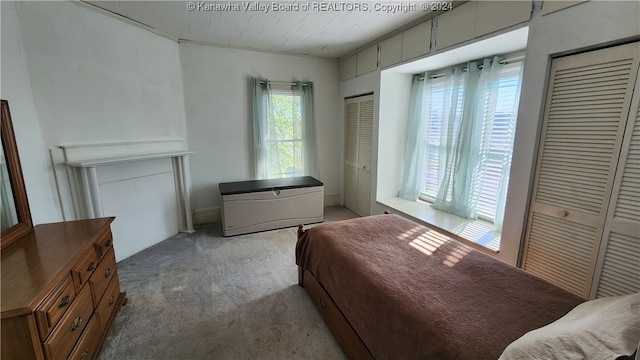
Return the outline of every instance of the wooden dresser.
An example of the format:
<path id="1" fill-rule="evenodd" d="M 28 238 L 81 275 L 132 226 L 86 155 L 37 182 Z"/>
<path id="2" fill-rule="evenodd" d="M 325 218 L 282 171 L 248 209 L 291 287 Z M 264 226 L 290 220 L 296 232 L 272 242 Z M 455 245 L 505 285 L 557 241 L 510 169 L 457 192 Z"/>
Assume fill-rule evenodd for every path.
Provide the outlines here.
<path id="1" fill-rule="evenodd" d="M 96 359 L 120 308 L 126 301 L 126 293 L 121 293 L 115 259 L 110 225 L 114 217 L 37 225 L 24 236 L 1 250 L 1 359 Z"/>

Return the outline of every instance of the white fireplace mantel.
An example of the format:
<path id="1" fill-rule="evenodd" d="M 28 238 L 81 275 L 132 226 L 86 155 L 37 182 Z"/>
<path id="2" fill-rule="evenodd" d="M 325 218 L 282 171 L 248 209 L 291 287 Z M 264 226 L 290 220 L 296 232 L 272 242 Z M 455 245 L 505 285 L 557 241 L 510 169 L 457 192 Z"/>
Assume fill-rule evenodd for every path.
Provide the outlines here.
<path id="1" fill-rule="evenodd" d="M 64 154 L 65 162 L 69 170 L 74 169 L 77 176 L 69 176 L 76 179 L 75 189 L 79 193 L 75 202 L 76 207 L 84 209 L 76 209 L 76 213 L 81 213 L 84 218 L 104 217 L 97 167 L 157 159 L 172 159 L 180 231 L 190 233 L 194 232 L 191 214 L 191 181 L 189 163 L 189 155 L 193 154 L 193 151 L 184 150 L 182 141 L 176 140 L 167 141 L 154 141 L 60 146 Z"/>

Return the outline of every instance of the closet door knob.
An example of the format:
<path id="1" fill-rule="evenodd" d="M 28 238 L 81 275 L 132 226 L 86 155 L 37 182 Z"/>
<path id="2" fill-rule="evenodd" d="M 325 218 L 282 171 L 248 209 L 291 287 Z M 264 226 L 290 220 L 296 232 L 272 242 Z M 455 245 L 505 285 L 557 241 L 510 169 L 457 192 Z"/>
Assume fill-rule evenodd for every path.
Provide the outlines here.
<path id="1" fill-rule="evenodd" d="M 561 217 L 567 217 L 569 215 L 569 211 L 565 209 L 564 209 L 560 211 L 559 210 L 558 215 Z"/>

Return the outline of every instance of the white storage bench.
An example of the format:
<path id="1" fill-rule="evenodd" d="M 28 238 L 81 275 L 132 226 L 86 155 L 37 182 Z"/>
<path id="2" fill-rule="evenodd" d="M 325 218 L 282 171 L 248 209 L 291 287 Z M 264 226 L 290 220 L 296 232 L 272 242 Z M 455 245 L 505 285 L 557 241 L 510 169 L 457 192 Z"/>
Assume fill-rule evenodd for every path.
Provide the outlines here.
<path id="1" fill-rule="evenodd" d="M 221 196 L 222 226 L 224 236 L 230 236 L 304 224 L 323 222 L 324 192 L 323 183 L 311 177 L 301 177 L 221 183 L 219 187 Z"/>

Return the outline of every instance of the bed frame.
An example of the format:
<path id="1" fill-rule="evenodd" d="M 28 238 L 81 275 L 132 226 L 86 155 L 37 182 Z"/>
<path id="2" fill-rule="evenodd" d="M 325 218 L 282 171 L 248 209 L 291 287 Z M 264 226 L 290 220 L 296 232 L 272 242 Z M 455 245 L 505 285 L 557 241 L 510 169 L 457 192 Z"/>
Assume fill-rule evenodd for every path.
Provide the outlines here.
<path id="1" fill-rule="evenodd" d="M 313 228 L 304 230 L 302 225 L 298 225 L 296 252 L 298 267 L 298 286 L 303 286 L 348 359 L 374 359 L 374 353 L 385 357 L 405 351 L 404 356 L 413 354 L 419 357 L 454 359 L 481 350 L 483 359 L 488 359 L 526 332 L 554 321 L 584 300 L 521 271 L 513 272 L 505 264 L 474 251 L 444 234 L 415 224 L 427 232 L 418 231 L 411 221 L 398 216 L 382 215 L 356 219 L 349 223 L 341 222 L 334 227 L 319 225 L 316 232 Z M 427 288 L 435 289 L 448 283 L 450 275 L 461 286 L 468 286 L 474 283 L 469 276 L 477 266 L 485 266 L 489 273 L 479 276 L 481 280 L 500 279 L 486 285 L 495 291 L 505 288 L 512 289 L 526 283 L 526 291 L 508 292 L 512 301 L 497 310 L 484 308 L 474 319 L 491 316 L 487 324 L 476 322 L 459 331 L 456 324 L 469 319 L 464 311 L 468 310 L 471 304 L 463 301 L 460 306 L 452 309 L 447 305 L 456 298 L 451 289 L 439 293 L 434 305 L 416 317 L 416 322 L 409 324 L 397 322 L 411 319 L 410 311 L 423 311 L 407 297 L 415 295 L 423 301 L 434 295 Z M 375 293 L 381 298 L 376 304 L 364 303 L 362 311 L 385 311 L 372 317 L 363 318 L 360 308 L 354 301 L 364 301 L 362 289 L 354 291 L 347 300 L 340 291 L 348 291 L 350 286 L 358 287 L 362 282 L 377 281 L 366 273 L 393 271 L 388 262 L 367 263 L 365 257 L 385 256 L 388 252 L 394 256 L 407 256 L 406 264 L 415 265 L 422 264 L 421 255 L 416 256 L 411 247 L 431 256 L 422 267 L 416 268 L 416 273 L 433 274 L 415 283 L 426 287 L 424 293 L 414 286 L 397 294 L 383 290 L 402 285 L 402 281 L 411 281 L 402 271 L 390 276 L 391 282 L 382 280 Z M 377 229 L 368 236 L 366 241 L 380 242 L 382 247 L 363 247 L 360 241 L 337 242 L 335 236 L 353 238 L 367 233 L 369 226 Z M 353 266 L 365 266 L 365 272 L 354 271 L 354 278 L 339 285 L 333 280 L 337 271 L 352 271 Z M 531 306 L 531 310 L 516 324 L 505 314 L 522 312 L 522 308 L 511 305 Z M 479 294 L 476 304 L 487 305 L 493 301 L 486 292 L 470 291 L 472 295 Z M 493 336 L 485 341 L 476 337 L 475 333 L 486 326 L 494 331 Z M 340 309 L 323 284 L 324 280 L 339 298 L 346 308 Z M 397 333 L 386 334 L 371 330 L 377 325 L 393 327 Z M 470 260 L 459 264 L 446 262 L 455 254 L 462 254 Z M 406 240 L 415 236 L 409 247 L 384 246 Z M 443 330 L 453 331 L 453 337 L 447 337 L 436 327 L 428 325 L 436 321 Z M 362 327 L 363 334 L 372 343 L 366 343 L 351 323 Z M 356 251 L 355 264 L 348 261 L 349 255 L 346 251 Z M 399 310 L 397 317 L 389 312 L 390 306 Z M 327 241 L 327 245 L 315 245 L 319 241 Z M 454 266 L 461 266 L 455 272 L 450 269 Z M 407 339 L 411 339 L 409 343 L 398 343 Z M 347 317 L 345 311 L 349 312 L 353 318 Z M 385 242 L 387 238 L 396 240 Z M 419 341 L 426 336 L 424 343 Z"/>
<path id="2" fill-rule="evenodd" d="M 374 357 L 330 296 L 316 279 L 312 273 L 298 265 L 298 285 L 305 289 L 327 325 L 334 335 L 346 355 L 350 359 L 374 359 Z M 300 238 L 304 232 L 303 225 L 298 225 L 298 238 Z"/>

